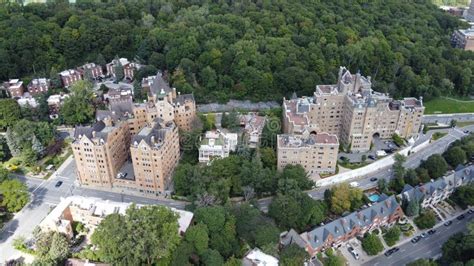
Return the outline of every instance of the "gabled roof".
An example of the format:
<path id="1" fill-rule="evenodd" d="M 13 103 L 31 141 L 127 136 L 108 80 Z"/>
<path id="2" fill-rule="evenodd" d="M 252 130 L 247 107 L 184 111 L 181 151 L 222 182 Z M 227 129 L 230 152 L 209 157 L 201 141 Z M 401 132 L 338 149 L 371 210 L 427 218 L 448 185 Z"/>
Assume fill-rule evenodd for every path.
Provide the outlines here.
<path id="1" fill-rule="evenodd" d="M 157 148 L 161 147 L 165 140 L 166 134 L 175 127 L 174 122 L 169 122 L 163 127 L 160 119 L 155 119 L 154 123 L 152 127 L 145 127 L 137 134 L 132 138 L 132 145 L 137 145 L 144 141 L 148 146 L 152 147 Z"/>
<path id="2" fill-rule="evenodd" d="M 74 131 L 74 138 L 78 139 L 81 136 L 85 136 L 89 138 L 90 139 L 92 138 L 92 134 L 95 130 L 95 132 L 99 132 L 103 130 L 105 128 L 105 124 L 101 121 L 99 121 L 90 126 L 77 126 Z"/>

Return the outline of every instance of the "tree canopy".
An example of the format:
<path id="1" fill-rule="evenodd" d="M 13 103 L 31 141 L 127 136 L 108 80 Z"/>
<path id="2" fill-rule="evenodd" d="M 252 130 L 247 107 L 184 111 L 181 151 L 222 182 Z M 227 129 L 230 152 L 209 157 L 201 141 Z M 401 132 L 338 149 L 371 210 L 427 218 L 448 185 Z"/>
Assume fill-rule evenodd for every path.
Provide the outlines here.
<path id="1" fill-rule="evenodd" d="M 63 120 L 65 124 L 71 125 L 75 125 L 87 123 L 92 121 L 94 117 L 95 110 L 92 103 L 93 97 L 92 85 L 86 81 L 78 81 L 72 85 L 70 89 L 71 93 L 68 98 L 66 98 L 63 105 L 60 110 L 60 115 Z"/>
<path id="2" fill-rule="evenodd" d="M 374 233 L 369 233 L 364 236 L 364 237 L 362 241 L 362 248 L 366 251 L 368 255 L 372 255 L 370 256 L 376 255 L 381 252 L 384 248 L 379 236 Z"/>
<path id="3" fill-rule="evenodd" d="M 20 181 L 16 179 L 7 179 L 0 183 L 0 195 L 2 195 L 2 199 L 0 203 L 1 205 L 6 207 L 9 212 L 16 212 L 20 210 L 28 203 L 29 199 L 29 194 L 28 189 L 26 185 Z"/>
<path id="4" fill-rule="evenodd" d="M 426 100 L 441 93 L 465 95 L 473 92 L 473 54 L 450 46 L 449 38 L 453 30 L 465 25 L 455 17 L 445 13 L 429 1 L 385 1 L 381 2 L 327 1 L 254 1 L 244 3 L 237 1 L 176 1 L 164 0 L 151 2 L 82 1 L 74 4 L 53 1 L 46 4 L 30 4 L 23 6 L 13 3 L 0 6 L 0 58 L 0 80 L 31 75 L 33 72 L 50 74 L 51 69 L 64 69 L 80 65 L 87 61 L 111 61 L 115 56 L 135 58 L 180 77 L 173 85 L 183 91 L 194 89 L 199 101 L 225 101 L 232 98 L 257 100 L 280 99 L 295 92 L 301 95 L 310 95 L 316 84 L 334 83 L 339 65 L 347 65 L 354 73 L 358 70 L 372 77 L 376 89 L 393 93 L 396 97 L 423 95 Z"/>
<path id="5" fill-rule="evenodd" d="M 19 104 L 13 99 L 0 99 L 0 127 L 4 130 L 8 127 L 14 125 L 20 118 L 21 120 L 21 110 Z"/>
<path id="6" fill-rule="evenodd" d="M 180 241 L 178 230 L 177 214 L 167 207 L 157 205 L 143 206 L 139 208 L 133 204 L 127 210 L 125 215 L 117 214 L 112 214 L 103 219 L 91 237 L 91 243 L 97 246 L 97 254 L 100 261 L 113 264 L 128 265 L 150 265 L 171 260 L 172 253 L 176 248 Z"/>

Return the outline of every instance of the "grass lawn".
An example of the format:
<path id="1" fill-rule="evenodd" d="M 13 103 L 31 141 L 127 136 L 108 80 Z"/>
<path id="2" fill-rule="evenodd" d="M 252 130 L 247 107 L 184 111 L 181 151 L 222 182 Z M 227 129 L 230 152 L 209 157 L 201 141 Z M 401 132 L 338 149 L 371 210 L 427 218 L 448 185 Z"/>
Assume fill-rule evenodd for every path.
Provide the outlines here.
<path id="1" fill-rule="evenodd" d="M 462 102 L 444 98 L 438 98 L 430 101 L 424 102 L 425 110 L 425 114 L 438 114 L 445 113 L 443 114 L 454 113 L 474 113 L 474 101 L 467 102 Z"/>
<path id="2" fill-rule="evenodd" d="M 457 122 L 456 125 L 458 127 L 463 127 L 471 125 L 474 125 L 474 121 L 467 121 L 463 122 Z"/>
<path id="3" fill-rule="evenodd" d="M 445 136 L 446 134 L 447 136 L 447 133 L 441 132 L 436 132 L 432 135 L 432 139 L 435 140 L 437 140 Z"/>

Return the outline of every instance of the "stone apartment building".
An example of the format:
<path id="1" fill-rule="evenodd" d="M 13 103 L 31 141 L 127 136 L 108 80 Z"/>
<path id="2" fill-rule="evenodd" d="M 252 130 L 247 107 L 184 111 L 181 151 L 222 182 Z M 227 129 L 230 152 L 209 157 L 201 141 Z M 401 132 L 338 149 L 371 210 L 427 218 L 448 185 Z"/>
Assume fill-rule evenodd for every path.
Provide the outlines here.
<path id="1" fill-rule="evenodd" d="M 94 125 L 85 127 L 76 127 L 74 134 L 74 140 L 71 145 L 76 163 L 78 178 L 81 185 L 86 186 L 112 188 L 114 180 L 123 165 L 129 157 L 130 135 L 127 122 L 109 117 L 102 121 L 98 121 Z"/>
<path id="2" fill-rule="evenodd" d="M 74 69 L 68 69 L 70 70 L 66 70 L 59 73 L 63 86 L 67 88 L 69 87 L 76 82 L 83 79 L 82 76 L 81 72 L 78 71 Z"/>
<path id="3" fill-rule="evenodd" d="M 417 200 L 420 204 L 422 208 L 428 208 L 429 206 L 433 206 L 450 197 L 457 187 L 465 185 L 474 181 L 474 166 L 471 165 L 466 167 L 462 166 L 448 174 L 436 180 L 414 187 L 407 184 L 400 195 L 403 200 L 406 201 Z"/>
<path id="4" fill-rule="evenodd" d="M 333 221 L 325 225 L 318 227 L 313 230 L 299 234 L 292 229 L 287 232 L 283 232 L 280 236 L 280 246 L 286 246 L 291 244 L 295 244 L 306 250 L 311 257 L 315 257 L 318 253 L 332 247 L 339 247 L 345 242 L 357 236 L 363 236 L 366 232 L 370 232 L 381 227 L 389 227 L 395 224 L 398 220 L 404 216 L 402 209 L 396 200 L 394 196 L 390 196 L 375 204 L 363 210 L 352 213 L 346 216 Z"/>
<path id="5" fill-rule="evenodd" d="M 291 164 L 295 165 L 300 164 L 309 175 L 328 173 L 335 173 L 336 169 L 338 151 L 339 147 L 339 142 L 337 136 L 333 134 L 323 133 L 318 134 L 300 135 L 277 135 L 277 168 L 279 171 L 283 170 L 286 165 Z"/>
<path id="6" fill-rule="evenodd" d="M 116 214 L 125 215 L 126 211 L 133 203 L 116 202 L 92 197 L 71 196 L 66 198 L 62 198 L 59 204 L 43 219 L 39 225 L 42 231 L 56 231 L 65 234 L 69 239 L 73 239 L 73 222 L 79 222 L 89 229 L 88 235 L 91 235 L 103 219 L 110 214 Z M 172 208 L 170 209 L 178 215 L 179 232 L 182 236 L 191 224 L 193 217 L 193 213 L 191 212 L 179 210 Z M 139 208 L 146 205 L 137 205 Z"/>
<path id="7" fill-rule="evenodd" d="M 109 76 L 116 77 L 115 74 L 115 68 L 117 64 L 121 64 L 123 68 L 124 72 L 124 79 L 133 80 L 136 72 L 138 70 L 142 67 L 141 66 L 140 64 L 134 62 L 130 62 L 127 58 L 118 58 L 120 59 L 115 59 L 111 62 L 106 65 L 107 75 Z"/>
<path id="8" fill-rule="evenodd" d="M 174 122 L 170 122 L 164 123 L 157 118 L 151 127 L 145 127 L 137 134 L 133 136 L 130 149 L 134 172 L 135 177 L 136 187 L 140 189 L 145 193 L 152 194 L 163 194 L 169 188 L 173 171 L 179 160 L 180 153 L 178 129 Z"/>
<path id="9" fill-rule="evenodd" d="M 130 192 L 152 197 L 162 195 L 167 192 L 173 171 L 179 159 L 179 130 L 190 129 L 196 112 L 194 100 L 192 95 L 181 95 L 174 89 L 169 88 L 168 84 L 159 75 L 159 82 L 153 85 L 152 93 L 148 102 L 134 104 L 130 96 L 115 98 L 109 102 L 109 110 L 98 110 L 96 114 L 97 123 L 90 127 L 76 127 L 75 138 L 73 148 L 80 181 L 82 185 Z M 157 91 L 161 92 L 159 94 L 153 93 Z"/>
<path id="10" fill-rule="evenodd" d="M 50 88 L 50 80 L 45 78 L 36 78 L 38 79 L 34 79 L 28 84 L 27 88 L 29 93 L 33 96 L 44 93 L 48 92 L 48 91 Z"/>
<path id="11" fill-rule="evenodd" d="M 453 47 L 458 48 L 469 51 L 474 51 L 474 27 L 473 27 L 469 29 L 459 29 L 455 31 L 454 32 L 451 38 L 451 42 L 453 46 Z"/>
<path id="12" fill-rule="evenodd" d="M 395 133 L 404 138 L 417 137 L 420 130 L 424 109 L 422 99 L 406 98 L 402 100 L 394 100 L 386 94 L 376 92 L 371 89 L 371 77 L 364 77 L 359 74 L 351 74 L 346 68 L 340 67 L 337 84 L 331 85 L 317 85 L 313 96 L 300 98 L 284 99 L 283 104 L 283 131 L 287 134 L 327 133 L 337 135 L 341 143 L 349 147 L 353 152 L 361 152 L 368 151 L 374 137 L 389 138 Z"/>
<path id="13" fill-rule="evenodd" d="M 89 77 L 91 79 L 96 80 L 104 76 L 103 73 L 102 66 L 98 65 L 94 63 L 87 63 L 77 68 L 79 69 L 76 69 L 80 72 L 84 79 L 86 79 L 86 77 Z"/>
<path id="14" fill-rule="evenodd" d="M 4 82 L 3 85 L 7 92 L 10 96 L 12 98 L 17 98 L 22 97 L 24 93 L 24 89 L 23 82 L 18 79 L 11 79 L 7 82 Z"/>

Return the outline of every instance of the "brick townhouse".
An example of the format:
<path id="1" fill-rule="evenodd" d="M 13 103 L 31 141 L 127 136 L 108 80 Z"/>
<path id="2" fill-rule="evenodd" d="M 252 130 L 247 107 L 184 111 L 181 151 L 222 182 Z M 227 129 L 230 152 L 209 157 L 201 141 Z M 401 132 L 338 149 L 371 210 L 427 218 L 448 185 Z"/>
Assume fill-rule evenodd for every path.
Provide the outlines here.
<path id="1" fill-rule="evenodd" d="M 36 78 L 38 79 L 34 79 L 28 84 L 27 88 L 29 93 L 33 96 L 44 93 L 48 92 L 48 91 L 50 88 L 50 80 L 45 78 Z"/>
<path id="2" fill-rule="evenodd" d="M 103 73 L 102 66 L 98 65 L 94 63 L 86 63 L 78 68 L 77 70 L 80 72 L 84 79 L 86 79 L 89 74 L 91 79 L 96 80 L 104 76 Z"/>
<path id="3" fill-rule="evenodd" d="M 363 210 L 352 213 L 346 216 L 333 221 L 325 225 L 318 227 L 313 230 L 299 234 L 292 229 L 288 232 L 283 232 L 280 236 L 280 245 L 286 246 L 294 243 L 307 251 L 310 257 L 314 257 L 320 252 L 332 247 L 339 247 L 345 242 L 357 236 L 363 236 L 366 232 L 370 232 L 377 228 L 384 227 L 389 227 L 395 224 L 398 220 L 404 216 L 402 209 L 394 196 L 390 196 L 375 204 Z"/>
<path id="4" fill-rule="evenodd" d="M 70 70 L 65 70 L 59 73 L 63 86 L 67 88 L 76 82 L 83 79 L 82 76 L 81 72 L 78 71 L 74 69 L 68 69 Z"/>

